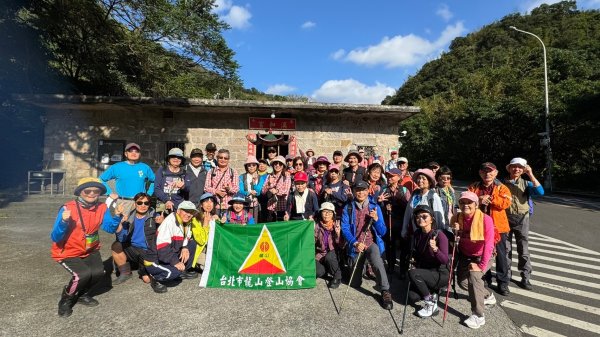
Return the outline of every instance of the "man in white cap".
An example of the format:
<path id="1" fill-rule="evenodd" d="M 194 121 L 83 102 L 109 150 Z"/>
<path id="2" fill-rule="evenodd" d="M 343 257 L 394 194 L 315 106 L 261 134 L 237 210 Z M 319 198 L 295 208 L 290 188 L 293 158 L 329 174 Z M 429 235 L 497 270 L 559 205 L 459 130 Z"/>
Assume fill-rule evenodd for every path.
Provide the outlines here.
<path id="1" fill-rule="evenodd" d="M 417 187 L 412 178 L 413 173 L 408 170 L 408 159 L 405 157 L 399 157 L 397 161 L 397 167 L 401 172 L 399 184 L 404 187 L 410 192 L 412 193 Z"/>
<path id="2" fill-rule="evenodd" d="M 508 260 L 512 261 L 512 237 L 514 236 L 517 244 L 518 262 L 518 269 L 521 274 L 521 280 L 519 285 L 524 289 L 531 290 L 532 286 L 530 282 L 530 278 L 532 270 L 528 248 L 528 235 L 530 224 L 530 215 L 532 211 L 530 201 L 532 196 L 544 194 L 544 189 L 534 175 L 531 168 L 525 159 L 517 157 L 512 159 L 506 167 L 510 177 L 504 182 L 512 194 L 512 202 L 510 206 L 506 211 L 510 228 L 506 243 Z M 521 178 L 524 172 L 530 180 Z"/>
<path id="3" fill-rule="evenodd" d="M 155 175 L 151 168 L 146 164 L 140 161 L 141 153 L 140 155 L 141 147 L 135 143 L 130 143 L 126 145 L 124 153 L 126 160 L 112 165 L 104 172 L 99 177 L 106 188 L 108 195 L 114 200 L 120 199 L 119 204 L 123 204 L 124 208 L 124 214 L 129 214 L 134 208 L 133 198 L 137 193 L 144 192 L 151 196 L 154 192 L 154 185 Z M 108 183 L 111 179 L 115 181 L 115 190 L 112 190 Z"/>

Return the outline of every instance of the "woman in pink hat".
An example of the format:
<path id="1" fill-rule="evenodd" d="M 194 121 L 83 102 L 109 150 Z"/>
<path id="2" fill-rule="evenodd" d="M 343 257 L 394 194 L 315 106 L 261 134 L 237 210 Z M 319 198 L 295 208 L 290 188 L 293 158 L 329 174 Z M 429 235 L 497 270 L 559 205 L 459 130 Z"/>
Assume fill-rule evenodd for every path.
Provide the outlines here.
<path id="1" fill-rule="evenodd" d="M 331 163 L 328 160 L 326 156 L 319 156 L 313 165 L 315 172 L 310 176 L 309 183 L 309 187 L 315 191 L 319 195 L 325 183 L 328 168 Z"/>
<path id="2" fill-rule="evenodd" d="M 267 175 L 258 175 L 258 167 L 259 163 L 255 156 L 248 156 L 244 164 L 245 172 L 239 176 L 239 193 L 245 197 L 250 211 L 254 219 L 258 219 L 260 208 L 258 199 L 261 193 L 265 180 L 266 182 Z"/>

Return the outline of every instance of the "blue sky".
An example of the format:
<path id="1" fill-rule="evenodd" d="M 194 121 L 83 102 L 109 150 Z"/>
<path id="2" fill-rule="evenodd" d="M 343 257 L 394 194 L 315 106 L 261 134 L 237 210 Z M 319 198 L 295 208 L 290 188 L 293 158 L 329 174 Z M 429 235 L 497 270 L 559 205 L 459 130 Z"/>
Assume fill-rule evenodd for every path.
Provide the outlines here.
<path id="1" fill-rule="evenodd" d="M 319 0 L 217 0 L 216 13 L 233 28 L 223 33 L 230 48 L 236 52 L 235 58 L 240 65 L 239 74 L 246 88 L 253 88 L 272 94 L 305 96 L 316 102 L 379 104 L 386 95 L 392 95 L 410 75 L 416 74 L 423 64 L 439 56 L 456 36 L 464 36 L 511 13 L 518 12 L 524 14 L 543 3 L 554 3 L 559 1 L 522 0 L 483 1 L 479 0 L 433 1 L 381 0 L 359 1 Z M 579 9 L 600 8 L 600 0 L 578 0 Z"/>

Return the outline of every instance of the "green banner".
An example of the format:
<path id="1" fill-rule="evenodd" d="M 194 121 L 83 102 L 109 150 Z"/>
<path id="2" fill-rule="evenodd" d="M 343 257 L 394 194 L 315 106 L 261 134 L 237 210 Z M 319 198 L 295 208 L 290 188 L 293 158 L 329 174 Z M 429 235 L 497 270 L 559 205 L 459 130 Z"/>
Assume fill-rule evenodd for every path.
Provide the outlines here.
<path id="1" fill-rule="evenodd" d="M 316 286 L 315 264 L 314 221 L 301 220 L 242 226 L 237 224 L 211 225 L 205 266 L 200 283 L 200 287 L 212 287 L 238 289 L 263 290 L 270 290 L 312 288 Z"/>

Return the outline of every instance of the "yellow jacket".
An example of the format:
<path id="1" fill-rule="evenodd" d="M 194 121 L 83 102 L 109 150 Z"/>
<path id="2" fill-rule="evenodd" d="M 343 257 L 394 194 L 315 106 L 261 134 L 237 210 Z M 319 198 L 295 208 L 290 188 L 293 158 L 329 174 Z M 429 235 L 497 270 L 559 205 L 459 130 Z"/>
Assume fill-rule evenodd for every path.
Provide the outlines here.
<path id="1" fill-rule="evenodd" d="M 197 245 L 193 261 L 192 266 L 196 265 L 199 257 L 208 242 L 209 236 L 209 224 L 203 225 L 197 218 L 193 218 L 191 227 L 192 233 L 193 238 L 197 244 Z"/>

